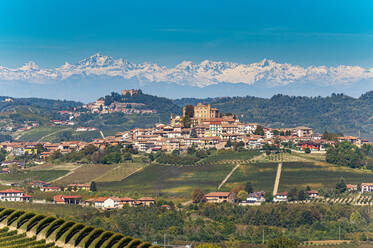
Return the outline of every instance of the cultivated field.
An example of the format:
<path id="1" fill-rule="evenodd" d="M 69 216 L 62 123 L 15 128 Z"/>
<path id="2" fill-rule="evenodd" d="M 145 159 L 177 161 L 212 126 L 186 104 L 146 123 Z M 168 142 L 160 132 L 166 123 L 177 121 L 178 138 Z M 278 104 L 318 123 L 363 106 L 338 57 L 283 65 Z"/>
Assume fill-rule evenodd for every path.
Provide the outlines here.
<path id="1" fill-rule="evenodd" d="M 70 171 L 66 170 L 27 170 L 22 171 L 19 171 L 15 173 L 7 174 L 0 174 L 0 179 L 1 181 L 14 182 L 20 182 L 36 180 L 49 181 L 51 181 L 64 175 L 68 173 Z"/>
<path id="2" fill-rule="evenodd" d="M 80 183 L 88 183 L 92 181 L 118 166 L 118 165 L 93 164 L 92 164 L 83 164 L 73 170 L 72 170 L 65 176 L 55 181 L 56 184 L 61 184 Z"/>
<path id="3" fill-rule="evenodd" d="M 99 190 L 119 192 L 138 192 L 142 194 L 146 194 L 163 195 L 167 197 L 183 197 L 190 198 L 191 193 L 195 187 L 199 187 L 205 191 L 215 190 L 219 184 L 230 171 L 233 167 L 232 163 L 223 165 L 183 166 L 154 165 L 146 167 L 142 171 L 131 176 L 119 182 L 106 182 L 98 183 Z"/>
<path id="4" fill-rule="evenodd" d="M 232 169 L 238 161 L 241 165 L 232 175 L 222 187 L 220 191 L 228 191 L 237 185 L 244 186 L 248 180 L 251 182 L 256 190 L 272 191 L 276 173 L 278 161 L 284 161 L 280 180 L 279 191 L 287 191 L 295 187 L 299 189 L 309 186 L 314 189 L 323 188 L 334 188 L 336 183 L 343 177 L 347 183 L 357 184 L 357 183 L 373 181 L 373 172 L 332 165 L 322 161 L 323 156 L 317 155 L 299 155 L 285 154 L 281 156 L 274 156 L 269 157 L 263 156 L 255 157 L 254 161 L 244 164 L 240 163 L 248 160 L 235 160 L 230 163 L 225 159 L 211 161 L 192 166 L 177 166 L 155 165 L 147 166 L 141 171 L 123 180 L 114 182 L 110 182 L 110 175 L 105 175 L 105 182 L 99 183 L 99 190 L 119 192 L 136 192 L 147 195 L 151 194 L 155 196 L 160 195 L 167 198 L 171 197 L 190 199 L 192 190 L 197 187 L 201 188 L 204 192 L 215 191 L 221 182 Z M 245 158 L 252 157 L 252 153 L 251 155 Z"/>
<path id="5" fill-rule="evenodd" d="M 143 167 L 144 169 L 144 164 L 138 163 L 126 163 L 124 164 L 120 164 L 115 167 L 114 168 L 99 176 L 94 180 L 97 182 L 109 182 L 120 181 L 133 174 L 134 173 L 139 172 Z"/>

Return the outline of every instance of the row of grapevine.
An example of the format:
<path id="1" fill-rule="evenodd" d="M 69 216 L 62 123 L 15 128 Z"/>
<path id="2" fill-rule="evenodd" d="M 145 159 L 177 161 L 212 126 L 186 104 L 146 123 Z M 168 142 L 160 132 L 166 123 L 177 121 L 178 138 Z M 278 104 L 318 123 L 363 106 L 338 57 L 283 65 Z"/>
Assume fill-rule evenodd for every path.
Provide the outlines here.
<path id="1" fill-rule="evenodd" d="M 25 233 L 18 233 L 16 230 L 10 231 L 9 227 L 5 227 L 0 229 L 0 247 L 7 248 L 53 248 L 55 247 L 54 243 L 49 243 L 47 244 L 45 240 L 36 240 L 36 236 L 31 237 L 27 237 Z"/>
<path id="2" fill-rule="evenodd" d="M 0 208 L 0 229 L 0 243 L 0 247 L 18 248 L 25 247 L 64 247 L 71 248 L 75 247 L 84 248 L 154 248 L 158 247 L 148 243 L 131 237 L 97 228 L 83 224 L 50 216 L 46 216 L 14 209 Z"/>
<path id="3" fill-rule="evenodd" d="M 311 199 L 295 202 L 298 203 L 320 203 L 337 204 L 341 204 L 360 205 L 373 205 L 373 197 L 369 195 L 359 195 L 357 196 L 351 195 L 346 197 L 342 197 L 318 198 Z"/>

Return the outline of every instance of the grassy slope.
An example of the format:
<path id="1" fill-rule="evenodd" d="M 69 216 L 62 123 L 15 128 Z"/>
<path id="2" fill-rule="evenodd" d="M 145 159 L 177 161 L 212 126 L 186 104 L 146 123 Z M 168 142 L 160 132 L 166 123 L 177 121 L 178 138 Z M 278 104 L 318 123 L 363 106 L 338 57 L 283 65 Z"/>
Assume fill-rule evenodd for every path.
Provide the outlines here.
<path id="1" fill-rule="evenodd" d="M 146 167 L 142 171 L 131 176 L 124 180 L 117 182 L 105 182 L 99 183 L 99 190 L 119 192 L 136 192 L 146 195 L 160 195 L 164 197 L 189 198 L 194 188 L 199 187 L 205 192 L 214 191 L 219 184 L 235 165 L 230 164 L 216 165 L 182 166 L 174 166 L 154 165 Z M 342 176 L 347 183 L 354 183 L 369 182 L 373 181 L 373 172 L 335 166 L 319 160 L 321 158 L 315 156 L 301 157 L 292 155 L 285 158 L 288 162 L 283 162 L 283 169 L 280 181 L 279 191 L 285 191 L 291 189 L 292 187 L 303 188 L 308 185 L 315 189 L 320 188 L 333 188 Z M 245 185 L 247 181 L 251 181 L 256 190 L 272 191 L 277 168 L 277 162 L 263 161 L 251 164 L 242 164 L 233 174 L 222 188 L 221 191 L 228 191 L 237 185 Z"/>
<path id="2" fill-rule="evenodd" d="M 83 165 L 78 168 L 74 170 L 72 174 L 66 176 L 55 182 L 57 184 L 61 184 L 80 183 L 88 183 L 93 180 L 94 180 L 104 174 L 116 167 L 117 165 L 92 164 L 86 164 L 88 165 Z"/>
<path id="3" fill-rule="evenodd" d="M 32 171 L 21 171 L 16 173 L 8 174 L 0 174 L 0 180 L 5 181 L 17 182 L 21 182 L 25 180 L 35 180 L 50 181 L 64 175 L 69 172 L 66 170 L 42 170 L 38 171 L 34 170 Z"/>
<path id="4" fill-rule="evenodd" d="M 191 192 L 195 187 L 199 187 L 206 191 L 215 190 L 221 181 L 229 172 L 233 167 L 233 165 L 218 165 L 190 166 L 182 166 L 178 167 L 176 166 L 154 165 L 153 166 L 149 166 L 139 173 L 135 174 L 124 180 L 117 182 L 106 182 L 98 184 L 99 190 L 130 192 L 136 191 L 143 194 L 153 194 L 160 191 L 167 197 L 177 196 L 190 197 Z"/>

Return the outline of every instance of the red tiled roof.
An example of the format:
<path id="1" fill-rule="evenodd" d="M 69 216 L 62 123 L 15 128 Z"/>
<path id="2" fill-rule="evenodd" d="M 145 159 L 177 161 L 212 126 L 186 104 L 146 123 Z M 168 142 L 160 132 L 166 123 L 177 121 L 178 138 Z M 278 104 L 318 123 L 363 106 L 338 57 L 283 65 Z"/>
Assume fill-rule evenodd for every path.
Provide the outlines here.
<path id="1" fill-rule="evenodd" d="M 72 195 L 70 196 L 66 195 L 61 196 L 65 199 L 79 199 L 82 197 L 79 195 Z"/>
<path id="2" fill-rule="evenodd" d="M 103 202 L 107 199 L 109 198 L 107 197 L 99 197 L 95 199 L 94 198 L 95 202 Z"/>
<path id="3" fill-rule="evenodd" d="M 142 197 L 138 199 L 136 200 L 138 201 L 155 201 L 153 198 L 149 197 Z"/>
<path id="4" fill-rule="evenodd" d="M 280 192 L 282 193 L 277 193 L 276 196 L 287 196 L 288 194 L 288 192 Z"/>
<path id="5" fill-rule="evenodd" d="M 232 193 L 230 192 L 211 192 L 205 195 L 207 197 L 227 197 Z"/>
<path id="6" fill-rule="evenodd" d="M 120 198 L 120 201 L 134 201 L 134 199 L 126 197 L 122 198 Z"/>
<path id="7" fill-rule="evenodd" d="M 54 202 L 64 202 L 63 197 L 62 199 L 63 195 L 55 195 L 53 198 Z"/>
<path id="8" fill-rule="evenodd" d="M 4 189 L 6 190 L 1 190 L 0 193 L 23 193 L 23 191 L 11 189 Z"/>

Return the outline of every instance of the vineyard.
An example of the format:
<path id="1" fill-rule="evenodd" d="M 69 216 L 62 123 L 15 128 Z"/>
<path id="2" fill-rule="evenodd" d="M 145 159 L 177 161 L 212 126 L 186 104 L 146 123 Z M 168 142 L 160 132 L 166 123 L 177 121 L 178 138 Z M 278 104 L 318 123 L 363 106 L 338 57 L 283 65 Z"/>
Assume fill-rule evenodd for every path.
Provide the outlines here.
<path id="1" fill-rule="evenodd" d="M 87 225 L 50 216 L 40 215 L 30 212 L 6 208 L 0 208 L 0 247 L 13 248 L 17 248 L 30 247 L 34 248 L 57 247 L 61 247 L 100 248 L 154 248 L 158 247 L 146 242 L 127 236 Z"/>
<path id="2" fill-rule="evenodd" d="M 360 194 L 356 195 L 350 195 L 346 197 L 341 197 L 321 198 L 309 199 L 304 201 L 292 202 L 290 203 L 317 203 L 338 204 L 347 204 L 359 206 L 366 206 L 373 205 L 373 196 L 371 195 L 367 195 Z"/>

